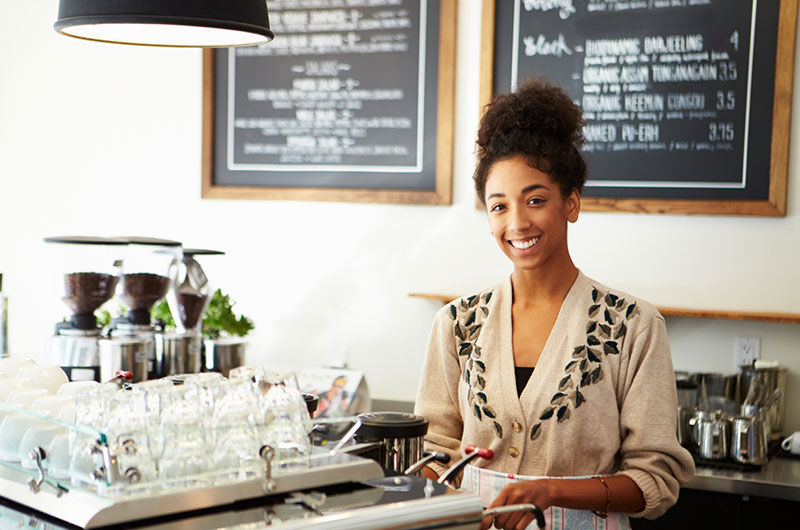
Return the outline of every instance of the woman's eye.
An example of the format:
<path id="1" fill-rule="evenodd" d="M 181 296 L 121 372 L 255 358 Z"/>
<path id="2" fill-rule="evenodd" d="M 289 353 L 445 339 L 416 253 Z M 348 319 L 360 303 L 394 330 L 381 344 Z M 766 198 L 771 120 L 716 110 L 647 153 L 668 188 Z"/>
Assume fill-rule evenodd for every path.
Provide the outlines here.
<path id="1" fill-rule="evenodd" d="M 534 197 L 528 200 L 528 204 L 535 205 L 544 204 L 542 203 L 547 202 L 542 198 Z"/>
<path id="2" fill-rule="evenodd" d="M 491 205 L 490 211 L 494 212 L 503 210 L 504 209 L 504 205 L 500 204 L 496 204 L 492 206 Z"/>

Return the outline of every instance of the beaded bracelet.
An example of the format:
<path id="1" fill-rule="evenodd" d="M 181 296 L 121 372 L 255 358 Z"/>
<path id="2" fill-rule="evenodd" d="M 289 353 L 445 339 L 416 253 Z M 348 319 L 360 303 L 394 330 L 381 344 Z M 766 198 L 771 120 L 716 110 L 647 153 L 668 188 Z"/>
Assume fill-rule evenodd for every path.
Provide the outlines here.
<path id="1" fill-rule="evenodd" d="M 604 519 L 607 518 L 609 511 L 611 499 L 610 496 L 610 491 L 608 485 L 602 476 L 593 477 L 599 479 L 605 489 L 606 495 L 606 505 L 604 510 L 600 512 L 601 511 L 593 511 L 594 514 L 599 517 Z"/>

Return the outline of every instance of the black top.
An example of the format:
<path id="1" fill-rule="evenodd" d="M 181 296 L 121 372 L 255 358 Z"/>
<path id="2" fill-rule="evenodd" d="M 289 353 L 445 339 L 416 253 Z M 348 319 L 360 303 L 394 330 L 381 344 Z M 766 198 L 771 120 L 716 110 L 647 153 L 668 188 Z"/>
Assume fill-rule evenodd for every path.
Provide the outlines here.
<path id="1" fill-rule="evenodd" d="M 535 368 L 536 367 L 525 367 L 515 366 L 515 371 L 516 385 L 518 396 L 519 397 L 523 391 L 531 376 Z"/>
<path id="2" fill-rule="evenodd" d="M 421 417 L 409 413 L 391 412 L 370 412 L 361 414 L 357 417 L 361 420 L 361 425 L 357 433 L 359 437 L 372 440 L 413 438 L 423 436 L 427 433 L 428 421 Z"/>

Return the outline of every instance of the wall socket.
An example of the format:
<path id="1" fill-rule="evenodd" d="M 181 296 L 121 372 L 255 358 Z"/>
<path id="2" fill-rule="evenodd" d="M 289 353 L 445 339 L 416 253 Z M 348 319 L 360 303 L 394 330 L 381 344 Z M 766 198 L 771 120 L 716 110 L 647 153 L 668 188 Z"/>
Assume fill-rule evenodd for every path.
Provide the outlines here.
<path id="1" fill-rule="evenodd" d="M 757 337 L 736 337 L 734 350 L 735 350 L 734 360 L 736 369 L 737 368 L 744 365 L 752 365 L 754 361 L 760 359 L 760 339 Z"/>

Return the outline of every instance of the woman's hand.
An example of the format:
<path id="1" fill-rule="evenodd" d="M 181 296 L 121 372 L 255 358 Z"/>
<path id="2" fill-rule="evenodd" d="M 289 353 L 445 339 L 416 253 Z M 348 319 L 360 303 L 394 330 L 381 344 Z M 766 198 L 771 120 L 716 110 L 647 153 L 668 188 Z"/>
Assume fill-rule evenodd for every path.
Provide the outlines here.
<path id="1" fill-rule="evenodd" d="M 553 485 L 549 479 L 539 479 L 519 482 L 505 486 L 492 502 L 489 508 L 517 504 L 535 504 L 543 511 L 552 505 L 553 493 Z M 528 511 L 522 511 L 484 517 L 480 529 L 484 530 L 491 528 L 493 523 L 495 528 L 500 528 L 508 530 L 524 530 L 534 519 L 534 515 Z"/>

